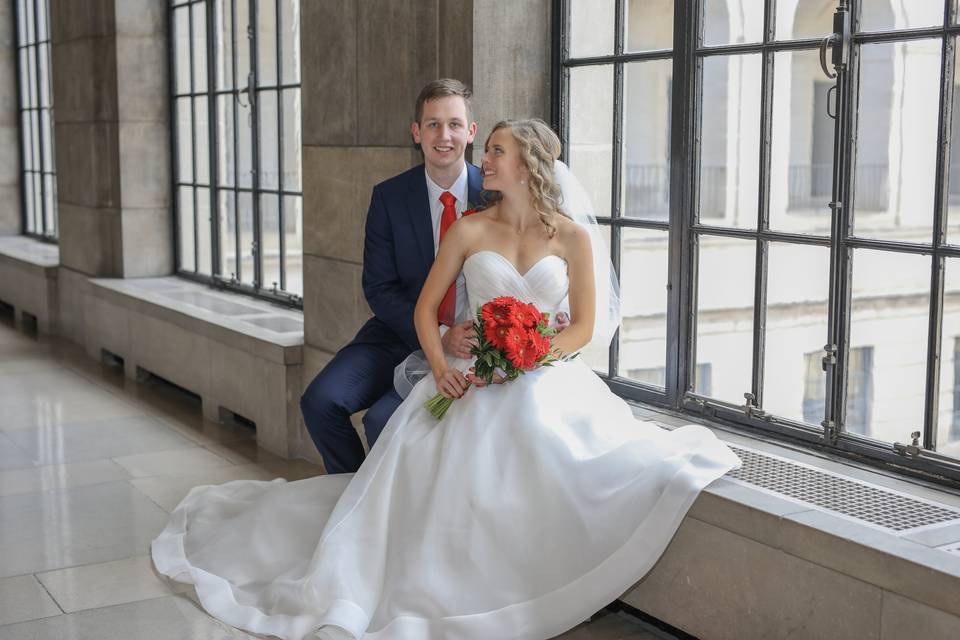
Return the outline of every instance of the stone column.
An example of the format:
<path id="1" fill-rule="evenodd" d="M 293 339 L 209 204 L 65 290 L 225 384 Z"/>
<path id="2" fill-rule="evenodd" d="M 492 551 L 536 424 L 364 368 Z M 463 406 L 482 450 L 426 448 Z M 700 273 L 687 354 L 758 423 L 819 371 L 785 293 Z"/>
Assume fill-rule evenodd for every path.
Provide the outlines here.
<path id="1" fill-rule="evenodd" d="M 14 2 L 2 2 L 0 6 L 0 235 L 17 234 L 22 230 L 21 202 L 19 186 L 20 178 L 20 170 L 18 116 L 18 96 L 16 80 L 17 53 L 16 48 Z"/>
<path id="2" fill-rule="evenodd" d="M 169 134 L 166 27 L 166 2 L 162 0 L 51 0 L 52 66 L 55 106 L 55 138 L 57 163 L 61 269 L 61 327 L 66 336 L 78 342 L 83 342 L 83 291 L 86 277 L 133 277 L 170 274 L 173 270 L 172 219 L 170 208 Z"/>

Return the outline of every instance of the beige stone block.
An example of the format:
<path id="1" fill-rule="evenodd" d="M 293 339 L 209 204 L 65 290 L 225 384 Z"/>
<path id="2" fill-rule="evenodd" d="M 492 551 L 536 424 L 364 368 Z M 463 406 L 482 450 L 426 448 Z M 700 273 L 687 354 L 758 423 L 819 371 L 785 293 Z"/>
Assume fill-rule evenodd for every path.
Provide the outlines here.
<path id="1" fill-rule="evenodd" d="M 438 15 L 435 4 L 411 0 L 361 0 L 358 4 L 358 144 L 362 146 L 411 146 L 410 125 L 414 118 L 415 99 L 423 85 L 437 77 Z"/>
<path id="2" fill-rule="evenodd" d="M 305 279 L 304 311 L 305 323 L 305 343 L 326 351 L 335 352 L 351 340 L 359 328 L 372 314 L 362 292 L 361 281 L 362 267 L 357 264 L 306 255 L 304 259 Z"/>
<path id="3" fill-rule="evenodd" d="M 473 33 L 475 26 L 473 20 L 473 10 L 474 0 L 447 0 L 438 4 L 439 11 L 438 77 L 447 77 L 459 79 L 468 86 L 472 86 L 473 74 Z"/>
<path id="4" fill-rule="evenodd" d="M 473 83 L 475 116 L 478 123 L 478 143 L 474 145 L 474 160 L 479 161 L 482 154 L 483 142 L 495 123 L 505 118 L 538 117 L 550 121 L 551 89 L 550 85 L 551 55 L 551 2 L 547 0 L 531 0 L 524 2 L 502 2 L 498 0 L 473 0 Z"/>
<path id="5" fill-rule="evenodd" d="M 655 567 L 621 599 L 632 606 L 698 637 L 720 640 L 739 640 L 783 638 L 877 639 L 881 604 L 881 589 L 688 516 Z"/>
<path id="6" fill-rule="evenodd" d="M 12 48 L 16 45 L 15 34 L 15 23 L 14 6 L 16 3 L 10 2 L 5 3 L 0 3 L 0 49 L 5 49 Z"/>
<path id="7" fill-rule="evenodd" d="M 942 611 L 893 593 L 883 591 L 880 640 L 899 640 L 905 638 L 929 640 L 955 640 L 960 637 L 960 617 Z"/>
<path id="8" fill-rule="evenodd" d="M 86 337 L 85 322 L 85 305 L 84 301 L 89 294 L 89 281 L 85 274 L 62 264 L 58 271 L 58 285 L 57 289 L 58 297 L 58 303 L 57 307 L 59 318 L 58 324 L 60 335 L 77 344 L 83 345 Z M 63 248 L 61 243 L 61 257 Z"/>
<path id="9" fill-rule="evenodd" d="M 117 59 L 118 117 L 121 122 L 165 122 L 169 121 L 168 44 L 166 37 L 162 34 L 149 34 L 144 36 L 118 36 L 116 40 Z M 164 143 L 154 148 L 155 154 L 169 146 L 169 136 Z M 168 129 L 164 135 L 170 136 Z"/>
<path id="10" fill-rule="evenodd" d="M 19 130 L 14 126 L 8 126 L 4 125 L 0 127 L 0 184 L 5 185 L 16 185 L 20 178 L 20 159 L 17 152 L 19 141 Z"/>
<path id="11" fill-rule="evenodd" d="M 19 186 L 0 185 L 0 235 L 20 234 L 22 226 L 22 218 Z"/>
<path id="12" fill-rule="evenodd" d="M 166 14 L 169 3 L 162 0 L 122 0 L 114 5 L 115 17 L 115 31 L 118 36 L 149 36 L 153 35 L 166 37 Z"/>
<path id="13" fill-rule="evenodd" d="M 364 227 L 374 185 L 407 169 L 420 161 L 415 149 L 401 148 L 304 147 L 303 165 L 304 175 L 304 253 L 319 256 L 360 263 L 363 258 Z"/>
<path id="14" fill-rule="evenodd" d="M 166 208 L 156 209 L 130 209 L 124 208 L 121 213 L 121 224 L 123 267 L 123 276 L 129 278 L 151 277 L 169 275 L 174 272 L 174 259 L 172 242 L 170 234 L 172 227 L 172 211 Z"/>
<path id="15" fill-rule="evenodd" d="M 57 145 L 56 161 L 59 202 L 90 207 L 116 207 L 120 201 L 119 157 L 118 125 L 114 122 L 74 123 L 63 123 L 58 120 L 55 129 Z"/>
<path id="16" fill-rule="evenodd" d="M 121 357 L 128 358 L 132 355 L 132 339 L 128 311 L 124 308 L 101 298 L 95 294 L 95 289 L 87 299 L 85 313 L 85 317 L 88 321 L 85 325 L 87 335 L 85 343 L 88 355 L 95 360 L 100 360 L 103 349 Z"/>
<path id="17" fill-rule="evenodd" d="M 211 369 L 209 343 L 203 336 L 138 312 L 130 312 L 131 342 L 132 359 L 137 365 L 161 377 L 202 396 L 206 395 L 210 387 L 210 375 Z"/>
<path id="18" fill-rule="evenodd" d="M 55 116 L 58 123 L 63 122 L 115 121 L 117 117 L 117 59 L 116 42 L 113 37 L 100 36 L 79 38 L 53 45 L 52 54 L 53 93 L 56 106 Z"/>
<path id="19" fill-rule="evenodd" d="M 875 528 L 821 511 L 809 511 L 784 517 L 781 526 L 781 548 L 786 552 L 956 615 L 960 614 L 960 557 L 910 541 Z"/>
<path id="20" fill-rule="evenodd" d="M 115 26 L 114 0 L 50 0 L 51 34 L 54 42 L 66 41 L 87 36 L 105 36 L 114 32 Z"/>
<path id="21" fill-rule="evenodd" d="M 301 4 L 301 43 L 302 55 L 301 59 L 303 120 L 302 141 L 304 145 L 356 145 L 357 129 L 357 3 L 334 0 L 315 0 Z M 331 52 L 336 52 L 336 63 L 331 59 Z"/>
<path id="22" fill-rule="evenodd" d="M 17 57 L 14 49 L 0 47 L 0 86 L 8 89 L 0 93 L 0 124 L 17 125 L 18 93 L 16 86 L 16 71 Z"/>
<path id="23" fill-rule="evenodd" d="M 90 276 L 120 276 L 120 218 L 117 212 L 111 209 L 96 209 L 83 206 L 76 206 L 60 201 L 58 209 L 60 236 L 60 248 L 61 264 Z"/>
<path id="24" fill-rule="evenodd" d="M 169 126 L 162 122 L 120 122 L 118 130 L 120 178 L 120 197 L 124 208 L 157 208 L 170 206 Z"/>

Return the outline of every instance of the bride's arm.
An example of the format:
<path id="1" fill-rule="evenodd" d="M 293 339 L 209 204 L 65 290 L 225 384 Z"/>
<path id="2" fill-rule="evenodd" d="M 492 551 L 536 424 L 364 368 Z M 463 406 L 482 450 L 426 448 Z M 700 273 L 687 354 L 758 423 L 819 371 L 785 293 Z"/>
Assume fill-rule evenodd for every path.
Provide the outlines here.
<path id="1" fill-rule="evenodd" d="M 439 391 L 447 397 L 460 397 L 467 388 L 468 384 L 462 373 L 448 366 L 443 350 L 438 320 L 438 309 L 447 290 L 459 275 L 467 252 L 467 233 L 464 228 L 469 222 L 457 221 L 446 233 L 419 296 L 414 312 L 414 322 L 418 339 L 431 368 Z"/>
<path id="2" fill-rule="evenodd" d="M 596 288 L 592 247 L 589 233 L 579 225 L 571 224 L 561 238 L 565 249 L 569 281 L 569 296 L 571 324 L 553 338 L 552 343 L 553 349 L 564 355 L 575 353 L 584 347 L 591 340 L 594 328 L 596 311 Z"/>

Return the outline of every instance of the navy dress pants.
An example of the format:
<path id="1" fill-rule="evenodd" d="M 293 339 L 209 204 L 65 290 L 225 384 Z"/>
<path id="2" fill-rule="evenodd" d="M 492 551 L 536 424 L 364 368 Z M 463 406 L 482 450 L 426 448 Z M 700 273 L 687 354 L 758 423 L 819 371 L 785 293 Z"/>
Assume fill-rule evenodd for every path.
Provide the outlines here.
<path id="1" fill-rule="evenodd" d="M 369 408 L 364 420 L 364 427 L 369 446 L 373 445 L 391 415 L 401 402 L 393 387 L 393 369 L 409 355 L 410 349 L 401 343 L 351 343 L 338 352 L 331 362 L 317 375 L 301 397 L 300 405 L 306 426 L 315 445 L 323 458 L 327 474 L 355 472 L 364 460 L 363 444 L 350 421 L 351 414 Z"/>

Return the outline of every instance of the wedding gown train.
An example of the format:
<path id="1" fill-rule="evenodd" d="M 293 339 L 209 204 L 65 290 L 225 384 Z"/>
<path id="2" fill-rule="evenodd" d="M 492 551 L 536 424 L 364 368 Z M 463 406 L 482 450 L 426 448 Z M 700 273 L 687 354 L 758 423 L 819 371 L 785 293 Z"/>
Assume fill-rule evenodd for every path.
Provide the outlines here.
<path id="1" fill-rule="evenodd" d="M 547 639 L 566 631 L 621 595 L 656 563 L 701 488 L 740 464 L 736 456 L 706 428 L 690 425 L 670 431 L 634 418 L 629 407 L 580 359 L 537 370 L 507 384 L 470 390 L 452 405 L 442 422 L 432 418 L 422 405 L 436 390 L 431 376 L 419 382 L 393 416 L 357 474 L 326 475 L 293 482 L 240 481 L 194 488 L 173 512 L 169 524 L 151 546 L 155 567 L 171 579 L 194 584 L 202 606 L 216 618 L 244 630 L 295 640 L 307 637 L 421 640 Z M 523 275 L 502 255 L 484 250 L 469 257 L 463 267 L 472 308 L 498 295 L 511 295 L 553 312 L 565 303 L 568 282 L 565 261 L 548 255 Z"/>

